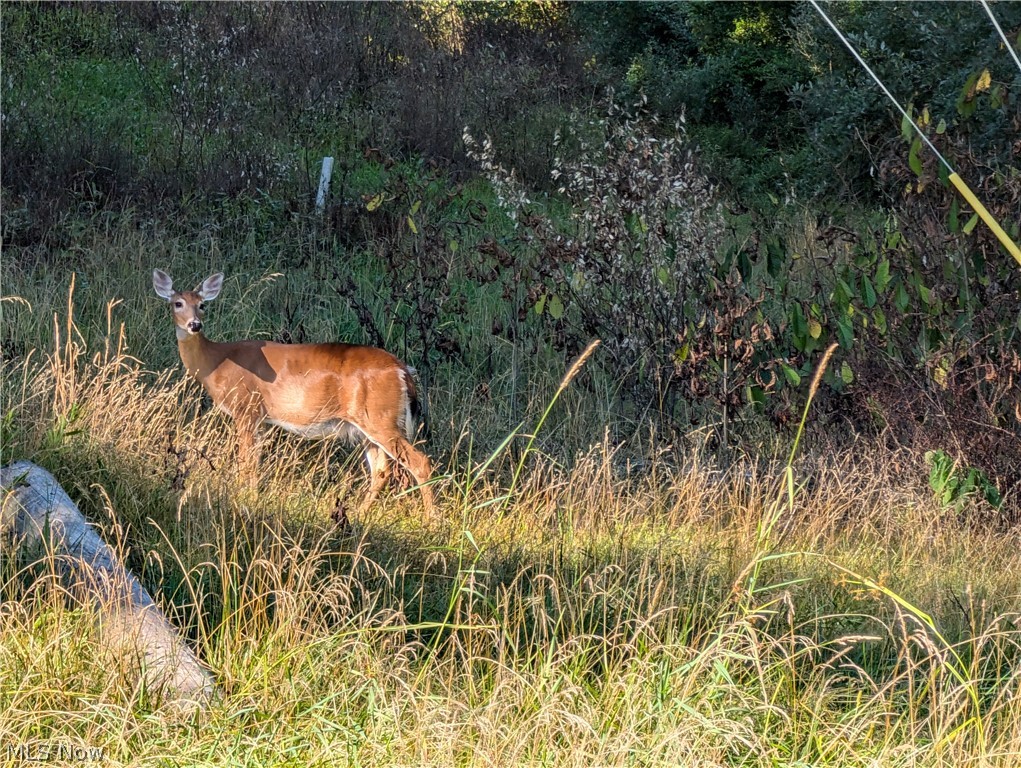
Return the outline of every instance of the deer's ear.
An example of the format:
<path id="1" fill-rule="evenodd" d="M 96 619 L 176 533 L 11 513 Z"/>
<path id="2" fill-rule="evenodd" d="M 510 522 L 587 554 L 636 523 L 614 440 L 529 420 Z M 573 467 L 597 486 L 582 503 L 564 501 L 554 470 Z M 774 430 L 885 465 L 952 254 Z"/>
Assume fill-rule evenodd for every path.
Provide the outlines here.
<path id="1" fill-rule="evenodd" d="M 175 292 L 173 286 L 171 277 L 166 273 L 159 269 L 153 269 L 153 286 L 157 295 L 166 300 L 170 301 Z"/>
<path id="2" fill-rule="evenodd" d="M 224 277 L 223 273 L 217 273 L 205 279 L 195 290 L 204 301 L 215 299 L 219 294 L 222 288 Z"/>

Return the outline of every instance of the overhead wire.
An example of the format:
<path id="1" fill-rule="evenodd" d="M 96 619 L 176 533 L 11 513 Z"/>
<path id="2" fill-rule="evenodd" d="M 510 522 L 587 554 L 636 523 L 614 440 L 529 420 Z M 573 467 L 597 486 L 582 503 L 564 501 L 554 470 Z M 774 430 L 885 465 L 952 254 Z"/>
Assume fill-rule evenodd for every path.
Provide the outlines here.
<path id="1" fill-rule="evenodd" d="M 808 0 L 816 9 L 858 62 L 872 78 L 905 119 L 911 124 L 922 139 L 950 172 L 954 170 L 915 122 L 908 112 L 901 106 L 899 102 L 835 24 L 822 9 L 816 0 Z"/>
<path id="2" fill-rule="evenodd" d="M 1006 35 L 992 12 L 987 0 L 979 0 L 997 31 L 1007 50 L 1013 59 L 1020 72 L 1021 70 L 1021 58 L 1019 58 L 1018 53 L 1014 50 L 1014 46 L 1010 43 Z"/>
<path id="3" fill-rule="evenodd" d="M 902 106 L 847 38 L 825 12 L 816 0 L 809 0 L 810 3 L 830 27 L 856 60 L 871 77 L 903 117 L 913 127 L 917 134 L 949 172 L 949 180 L 990 229 L 1008 252 L 1021 266 L 1021 251 L 992 215 L 978 199 L 911 116 Z M 1010 44 L 1008 48 L 1014 54 Z"/>

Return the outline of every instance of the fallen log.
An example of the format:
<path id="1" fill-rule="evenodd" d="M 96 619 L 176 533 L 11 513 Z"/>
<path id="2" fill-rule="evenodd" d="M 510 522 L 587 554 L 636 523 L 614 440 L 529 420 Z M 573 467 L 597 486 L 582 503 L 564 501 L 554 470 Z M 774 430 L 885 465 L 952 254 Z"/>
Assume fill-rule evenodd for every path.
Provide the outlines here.
<path id="1" fill-rule="evenodd" d="M 96 609 L 101 639 L 119 658 L 137 666 L 141 680 L 148 690 L 162 696 L 163 700 L 188 709 L 205 707 L 214 691 L 213 678 L 132 573 L 121 564 L 114 552 L 90 525 L 64 490 L 49 472 L 27 461 L 19 461 L 0 469 L 0 535 L 8 540 L 12 537 L 21 546 L 35 547 L 52 554 L 62 578 L 73 598 Z"/>

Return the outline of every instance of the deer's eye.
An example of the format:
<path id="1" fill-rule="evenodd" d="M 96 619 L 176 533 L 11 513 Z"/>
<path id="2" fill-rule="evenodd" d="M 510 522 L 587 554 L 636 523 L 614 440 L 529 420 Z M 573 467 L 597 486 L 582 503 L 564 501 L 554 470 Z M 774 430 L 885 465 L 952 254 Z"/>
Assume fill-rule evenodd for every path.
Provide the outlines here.
<path id="1" fill-rule="evenodd" d="M 182 301 L 179 300 L 174 302 L 174 305 L 176 309 L 182 309 L 184 305 Z"/>
<path id="2" fill-rule="evenodd" d="M 203 302 L 198 305 L 198 309 L 201 311 L 205 311 L 206 307 L 206 306 L 205 302 Z"/>

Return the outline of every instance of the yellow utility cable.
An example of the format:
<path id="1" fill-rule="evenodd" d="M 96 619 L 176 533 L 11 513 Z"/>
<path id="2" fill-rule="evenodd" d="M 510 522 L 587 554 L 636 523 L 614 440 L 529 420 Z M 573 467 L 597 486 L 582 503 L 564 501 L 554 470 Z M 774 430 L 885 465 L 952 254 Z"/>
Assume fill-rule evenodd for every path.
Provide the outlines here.
<path id="1" fill-rule="evenodd" d="M 822 9 L 816 0 L 808 0 L 836 34 L 858 62 L 872 78 L 896 108 L 915 130 L 949 172 L 949 180 L 991 230 L 1003 246 L 1021 266 L 1021 251 L 1018 247 L 979 200 L 906 111 L 843 34 Z"/>
<path id="2" fill-rule="evenodd" d="M 1017 262 L 1021 266 L 1021 251 L 1003 229 L 992 215 L 978 199 L 955 171 L 949 175 L 949 180 L 966 200 Z"/>

